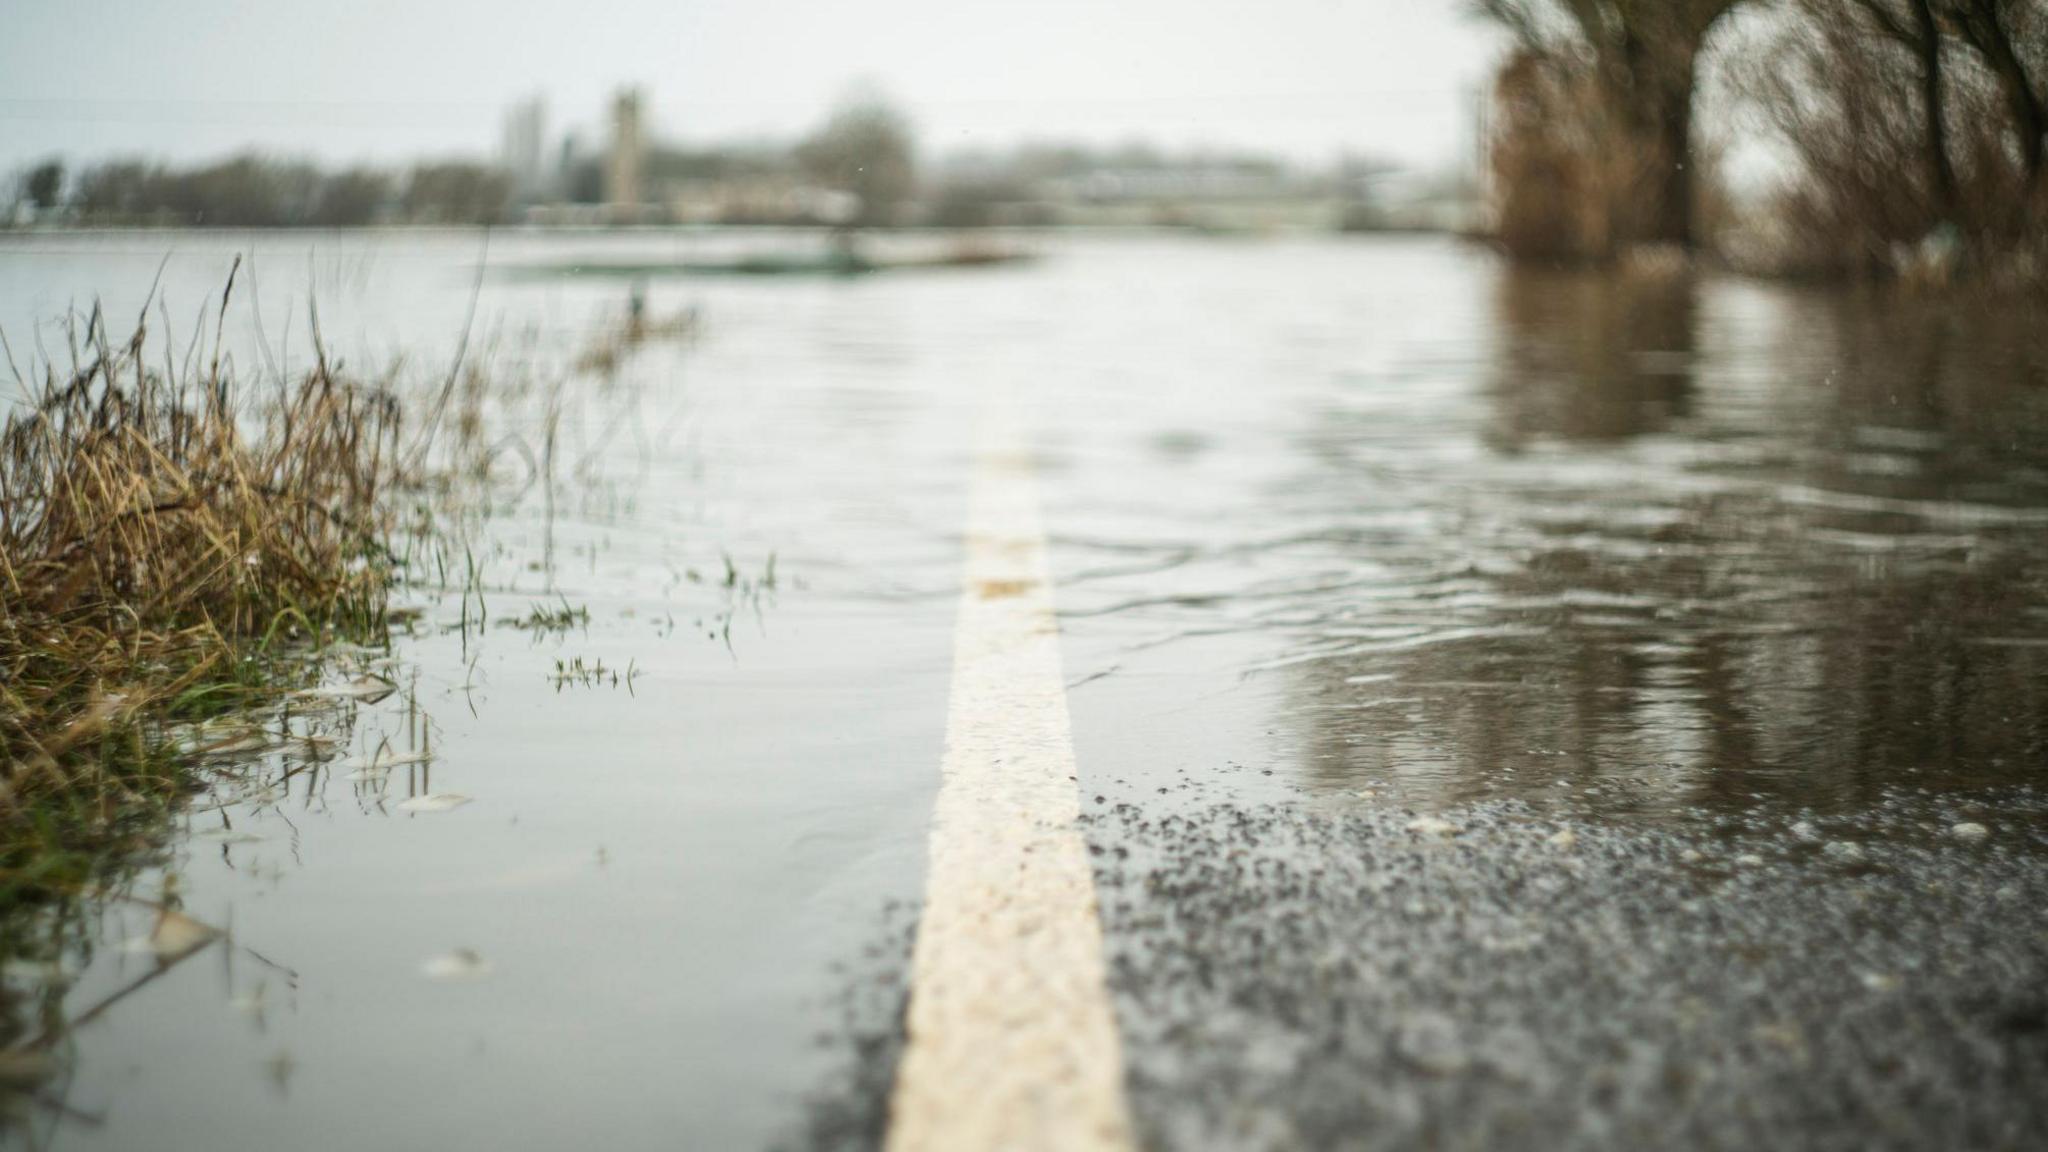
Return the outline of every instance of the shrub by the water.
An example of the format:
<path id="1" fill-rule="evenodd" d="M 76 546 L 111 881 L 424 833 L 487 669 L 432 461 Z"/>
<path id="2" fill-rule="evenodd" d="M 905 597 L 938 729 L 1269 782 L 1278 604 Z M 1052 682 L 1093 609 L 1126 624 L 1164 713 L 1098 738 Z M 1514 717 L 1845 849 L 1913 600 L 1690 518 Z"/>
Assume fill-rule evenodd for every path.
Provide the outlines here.
<path id="1" fill-rule="evenodd" d="M 275 690 L 265 659 L 304 641 L 377 633 L 392 572 L 387 495 L 401 472 L 400 410 L 387 388 L 346 378 L 323 357 L 296 381 L 267 381 L 251 402 L 216 348 L 191 369 L 146 364 L 143 327 L 116 343 L 97 309 L 86 321 L 68 367 L 41 361 L 17 379 L 27 393 L 0 430 L 0 905 L 80 878 L 66 860 L 80 845 L 113 843 L 136 806 L 159 807 L 189 787 L 168 741 L 168 724 L 221 711 Z"/>

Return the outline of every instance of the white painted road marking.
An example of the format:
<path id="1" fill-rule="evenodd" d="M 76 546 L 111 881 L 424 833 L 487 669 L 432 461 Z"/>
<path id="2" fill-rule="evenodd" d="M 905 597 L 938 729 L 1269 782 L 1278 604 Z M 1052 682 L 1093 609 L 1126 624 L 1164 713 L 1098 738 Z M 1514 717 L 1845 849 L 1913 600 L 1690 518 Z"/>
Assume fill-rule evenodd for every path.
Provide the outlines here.
<path id="1" fill-rule="evenodd" d="M 1134 1147 L 1123 1093 L 1120 1043 L 1106 987 L 1097 901 L 1085 844 L 1078 828 L 1079 796 L 1033 466 L 1015 419 L 1004 408 L 985 437 L 970 501 L 964 589 L 956 630 L 946 749 L 931 835 L 927 897 L 913 957 L 906 1044 L 890 1104 L 888 1152 L 1088 1152 Z"/>

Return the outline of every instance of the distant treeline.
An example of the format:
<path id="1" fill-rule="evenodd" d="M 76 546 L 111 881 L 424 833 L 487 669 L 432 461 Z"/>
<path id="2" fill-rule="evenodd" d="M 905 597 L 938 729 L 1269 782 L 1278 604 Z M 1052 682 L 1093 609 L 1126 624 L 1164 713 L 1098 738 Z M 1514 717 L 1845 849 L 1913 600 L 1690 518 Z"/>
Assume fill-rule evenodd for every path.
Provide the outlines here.
<path id="1" fill-rule="evenodd" d="M 1490 157 L 1497 237 L 1510 253 L 1542 259 L 1613 260 L 1645 245 L 1711 250 L 1771 271 L 1831 275 L 1979 272 L 2048 283 L 2048 2 L 2033 0 L 1471 0 L 1513 34 L 1518 46 L 1499 72 L 1493 97 Z M 1719 157 L 1746 139 L 1765 139 L 1790 163 L 1770 194 L 1734 204 L 1718 180 Z M 1712 90 L 1716 113 L 1702 130 L 1701 90 Z"/>
<path id="2" fill-rule="evenodd" d="M 71 226 L 348 227 L 387 224 L 581 223 L 596 222 L 968 227 L 1050 225 L 1098 209 L 1164 224 L 1202 219 L 1187 206 L 1236 200 L 1343 202 L 1341 226 L 1381 226 L 1390 215 L 1375 182 L 1394 168 L 1359 155 L 1310 168 L 1256 152 L 1207 149 L 1168 151 L 1137 142 L 1108 146 L 1032 143 L 921 156 L 910 120 L 880 98 L 859 89 L 802 138 L 705 146 L 649 141 L 641 157 L 637 187 L 624 198 L 610 184 L 609 155 L 564 144 L 556 160 L 516 176 L 496 165 L 467 162 L 428 163 L 401 170 L 360 167 L 338 170 L 249 152 L 216 162 L 179 165 L 125 158 L 70 171 L 56 158 L 22 172 L 12 188 L 0 186 L 0 223 Z M 1439 181 L 1446 198 L 1467 186 Z"/>
<path id="3" fill-rule="evenodd" d="M 61 212 L 84 224 L 219 227 L 346 227 L 390 223 L 469 225 L 498 223 L 510 218 L 513 200 L 510 178 L 494 166 L 462 161 L 423 163 L 400 172 L 363 167 L 328 172 L 311 163 L 246 155 L 186 168 L 135 160 L 115 160 L 85 168 L 68 181 L 56 160 L 34 167 L 24 181 L 25 199 L 39 210 Z"/>

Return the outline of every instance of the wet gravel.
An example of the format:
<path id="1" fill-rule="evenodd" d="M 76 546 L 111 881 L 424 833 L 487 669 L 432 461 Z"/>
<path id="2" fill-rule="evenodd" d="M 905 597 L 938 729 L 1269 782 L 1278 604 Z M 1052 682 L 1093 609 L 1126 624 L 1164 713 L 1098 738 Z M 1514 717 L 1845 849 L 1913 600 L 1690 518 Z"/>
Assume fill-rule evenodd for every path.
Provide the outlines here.
<path id="1" fill-rule="evenodd" d="M 892 902 L 884 908 L 872 937 L 858 953 L 833 966 L 834 988 L 818 1007 L 822 1026 L 813 1038 L 830 1071 L 803 1099 L 793 1126 L 769 1145 L 772 1152 L 870 1152 L 881 1149 L 886 1141 L 889 1097 L 906 1039 L 904 1021 L 908 1000 L 908 978 L 919 910 L 915 905 Z"/>
<path id="2" fill-rule="evenodd" d="M 1133 1109 L 1146 1145 L 1157 1149 L 1430 1148 L 2040 1148 L 2048 1131 L 2048 802 L 2025 789 L 1963 805 L 1928 796 L 1887 795 L 1856 819 L 1789 813 L 1712 817 L 1651 828 L 1583 822 L 1511 801 L 1422 814 L 1387 808 L 1338 811 L 1304 805 L 1170 807 L 1104 800 L 1087 815 Z"/>

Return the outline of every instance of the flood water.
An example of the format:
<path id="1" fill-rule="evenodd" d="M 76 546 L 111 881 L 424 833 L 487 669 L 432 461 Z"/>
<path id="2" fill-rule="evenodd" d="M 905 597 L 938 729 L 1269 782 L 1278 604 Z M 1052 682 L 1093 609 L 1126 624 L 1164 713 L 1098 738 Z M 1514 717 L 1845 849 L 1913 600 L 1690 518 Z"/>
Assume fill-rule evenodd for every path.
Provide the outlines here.
<path id="1" fill-rule="evenodd" d="M 843 1054 L 820 1044 L 849 978 L 921 891 L 925 824 L 938 778 L 973 421 L 990 390 L 1014 389 L 1033 418 L 1083 792 L 1205 803 L 1277 800 L 1429 808 L 1505 796 L 1625 822 L 1764 808 L 1855 813 L 1897 791 L 2034 787 L 2048 764 L 2048 336 L 2026 315 L 1713 278 L 1651 279 L 1511 271 L 1482 250 L 1443 240 L 1219 240 L 1137 235 L 1036 238 L 1033 264 L 836 279 L 653 279 L 650 311 L 698 310 L 696 341 L 647 344 L 606 381 L 585 374 L 555 402 L 558 485 L 522 484 L 508 450 L 502 503 L 478 544 L 480 608 L 461 577 L 438 575 L 407 595 L 422 617 L 389 651 L 353 657 L 409 687 L 382 703 L 342 701 L 264 720 L 285 742 L 255 759 L 246 784 L 166 830 L 164 858 L 128 883 L 233 936 L 168 967 L 128 947 L 155 915 L 134 901 L 87 902 L 57 955 L 16 958 L 5 981 L 16 1036 L 58 1028 L 64 1070 L 13 1135 L 60 1148 L 493 1147 L 599 1139 L 608 1147 L 755 1148 L 794 1138 Z M 239 253 L 253 253 L 260 315 L 238 296 L 226 340 L 241 365 L 308 362 L 304 304 L 317 296 L 325 344 L 363 366 L 405 355 L 431 390 L 476 309 L 469 353 L 527 391 L 492 414 L 528 450 L 546 440 L 534 400 L 626 300 L 626 281 L 546 269 L 810 240 L 665 234 L 491 238 L 454 235 L 138 235 L 0 240 L 0 322 L 16 349 L 63 342 L 48 320 L 99 295 L 116 317 L 135 314 L 160 267 L 171 317 L 189 324 Z M 553 631 L 505 623 L 563 603 L 588 615 Z M 350 780 L 385 740 L 420 762 Z M 453 811 L 407 809 L 409 795 L 467 795 Z"/>

